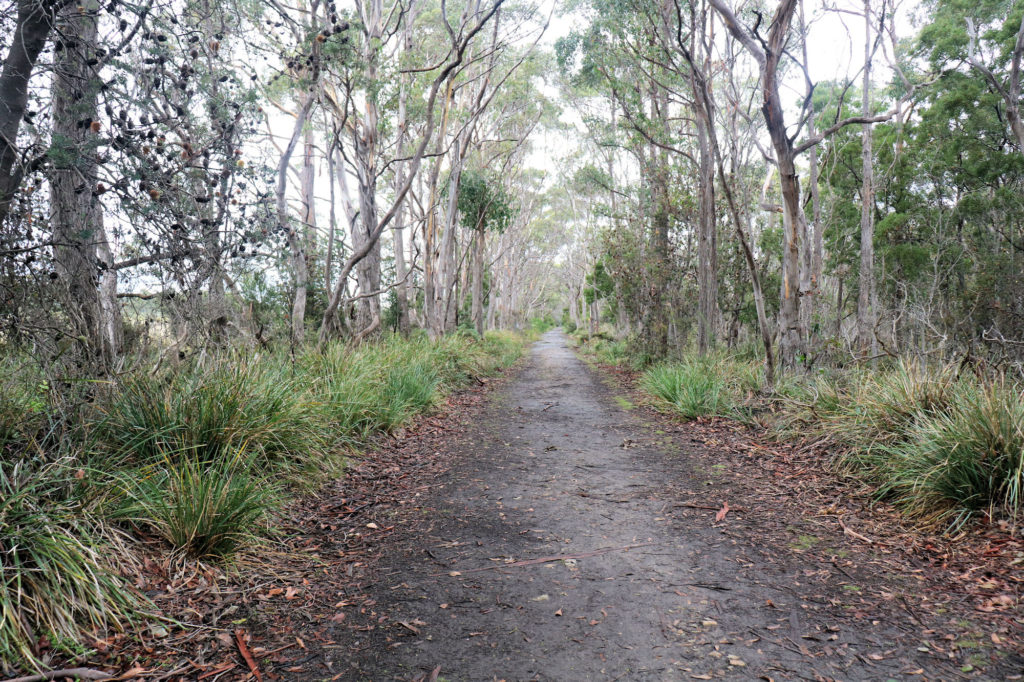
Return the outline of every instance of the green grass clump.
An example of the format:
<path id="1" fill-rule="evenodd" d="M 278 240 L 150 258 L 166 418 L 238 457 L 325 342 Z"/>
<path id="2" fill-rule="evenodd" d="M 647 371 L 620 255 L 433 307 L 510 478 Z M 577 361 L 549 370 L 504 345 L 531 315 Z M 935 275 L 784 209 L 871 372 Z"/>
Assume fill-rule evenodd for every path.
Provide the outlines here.
<path id="1" fill-rule="evenodd" d="M 671 409 L 688 419 L 710 416 L 719 416 L 727 414 L 732 407 L 733 403 L 724 380 L 709 364 L 701 362 L 692 362 L 656 366 L 646 370 L 641 379 L 641 387 Z"/>
<path id="2" fill-rule="evenodd" d="M 34 371 L 28 361 L 19 362 L 20 358 L 0 359 L 0 457 L 6 447 L 22 447 L 29 442 L 45 427 L 47 415 L 47 384 L 40 374 Z"/>
<path id="3" fill-rule="evenodd" d="M 1000 382 L 983 385 L 972 384 L 961 389 L 946 410 L 934 412 L 916 422 L 907 437 L 886 450 L 887 461 L 879 479 L 878 496 L 892 499 L 912 516 L 949 525 L 950 529 L 956 530 L 981 511 L 993 515 L 998 512 L 1016 520 L 1024 508 L 1024 391 Z"/>
<path id="4" fill-rule="evenodd" d="M 915 363 L 899 363 L 894 368 L 876 371 L 850 370 L 844 373 L 821 375 L 802 385 L 793 385 L 783 399 L 783 414 L 774 429 L 779 436 L 812 439 L 835 447 L 840 454 L 838 465 L 849 472 L 879 466 L 878 456 L 886 457 L 881 450 L 905 440 L 918 422 L 946 409 L 958 390 L 955 375 L 947 369 L 925 368 Z"/>
<path id="5" fill-rule="evenodd" d="M 149 529 L 163 538 L 174 548 L 195 559 L 229 558 L 238 550 L 257 538 L 257 530 L 276 501 L 275 491 L 269 482 L 253 475 L 251 468 L 239 452 L 236 457 L 203 462 L 191 456 L 169 458 L 161 466 L 129 472 L 119 477 L 122 499 L 115 517 Z"/>
<path id="6" fill-rule="evenodd" d="M 440 402 L 448 391 L 514 363 L 525 349 L 523 337 L 489 332 L 484 338 L 460 333 L 432 341 L 422 333 L 409 338 L 389 337 L 354 347 L 339 343 L 289 356 L 283 352 L 254 355 L 230 352 L 155 375 L 139 371 L 113 381 L 89 382 L 88 390 L 74 393 L 73 409 L 59 410 L 41 371 L 4 372 L 14 361 L 0 359 L 0 678 L 12 671 L 5 666 L 42 666 L 37 642 L 49 638 L 52 649 L 70 654 L 91 633 L 128 623 L 138 599 L 102 565 L 101 556 L 114 556 L 114 538 L 160 536 L 179 554 L 192 558 L 224 560 L 257 541 L 290 491 L 324 480 L 351 449 L 366 446 L 375 435 L 395 429 Z M 57 459 L 64 452 L 75 452 L 75 464 L 29 464 L 30 457 Z"/>
<path id="7" fill-rule="evenodd" d="M 631 358 L 627 340 L 610 340 L 599 337 L 594 337 L 590 340 L 593 345 L 594 353 L 598 361 L 604 364 L 617 366 L 627 363 Z"/>
<path id="8" fill-rule="evenodd" d="M 496 330 L 487 332 L 480 343 L 477 357 L 474 362 L 477 373 L 485 375 L 490 375 L 504 368 L 509 367 L 521 358 L 526 347 L 522 336 L 509 331 L 500 331 Z"/>
<path id="9" fill-rule="evenodd" d="M 209 368 L 192 368 L 167 377 L 136 376 L 124 382 L 100 408 L 102 413 L 95 435 L 97 442 L 106 452 L 127 458 L 134 463 L 154 463 L 162 461 L 169 453 L 189 454 L 202 461 L 214 461 L 243 447 L 262 462 L 293 468 L 326 452 L 331 442 L 318 403 L 309 396 L 304 383 L 294 376 L 286 362 L 272 356 L 261 358 L 224 358 Z"/>
<path id="10" fill-rule="evenodd" d="M 74 494 L 75 476 L 63 462 L 45 464 L 25 463 L 6 463 L 0 460 L 0 661 L 31 667 L 40 665 L 37 643 L 44 636 L 59 648 L 68 642 L 75 643 L 111 627 L 119 629 L 132 618 L 136 596 L 106 568 L 101 558 L 104 552 L 86 510 Z"/>
<path id="11" fill-rule="evenodd" d="M 464 385 L 474 377 L 489 375 L 512 364 L 522 355 L 524 344 L 520 336 L 502 332 L 488 332 L 481 340 L 470 334 L 455 334 L 432 341 L 422 334 L 409 339 L 393 337 L 376 344 L 351 348 L 341 345 L 330 346 L 324 353 L 311 357 L 306 371 L 314 380 L 315 388 L 334 433 L 354 445 L 379 432 L 389 432 L 399 427 L 415 415 L 433 407 L 446 392 Z"/>
<path id="12" fill-rule="evenodd" d="M 1022 511 L 1022 469 L 1024 465 L 1024 395 L 1019 387 L 1002 382 L 956 376 L 951 368 L 927 367 L 914 363 L 899 363 L 894 367 L 875 371 L 857 370 L 822 376 L 789 393 L 782 405 L 782 413 L 773 430 L 779 438 L 799 438 L 815 442 L 831 451 L 833 467 L 874 487 L 876 498 L 891 500 L 910 516 L 931 525 L 944 525 L 950 530 L 958 529 L 978 513 L 1001 514 L 1017 520 Z"/>

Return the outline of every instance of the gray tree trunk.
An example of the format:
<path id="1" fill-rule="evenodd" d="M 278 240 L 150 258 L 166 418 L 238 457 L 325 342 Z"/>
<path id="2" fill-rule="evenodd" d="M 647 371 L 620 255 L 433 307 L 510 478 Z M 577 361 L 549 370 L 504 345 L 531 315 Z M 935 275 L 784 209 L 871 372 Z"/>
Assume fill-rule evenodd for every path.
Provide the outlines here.
<path id="1" fill-rule="evenodd" d="M 483 305 L 483 287 L 485 244 L 485 230 L 476 228 L 473 235 L 472 258 L 472 281 L 471 285 L 472 293 L 471 314 L 477 333 L 482 336 L 484 332 Z"/>
<path id="2" fill-rule="evenodd" d="M 714 181 L 714 161 L 707 130 L 711 124 L 704 106 L 698 106 L 696 120 L 697 137 L 699 152 L 699 174 L 698 178 L 699 204 L 698 271 L 698 351 L 702 356 L 715 346 L 718 319 L 717 232 Z"/>
<path id="3" fill-rule="evenodd" d="M 116 276 L 103 222 L 103 212 L 97 196 L 97 142 L 99 135 L 97 100 L 101 80 L 88 63 L 98 47 L 97 1 L 88 0 L 80 5 L 68 6 L 60 14 L 58 31 L 71 39 L 55 58 L 52 92 L 53 108 L 54 169 L 50 178 L 50 200 L 55 264 L 64 292 L 64 309 L 70 321 L 72 334 L 87 364 L 101 369 L 110 367 L 120 354 L 123 338 L 121 317 L 116 298 Z"/>
<path id="4" fill-rule="evenodd" d="M 875 283 L 874 272 L 874 197 L 873 174 L 872 123 L 864 123 L 862 129 L 862 169 L 859 288 L 857 310 L 857 331 L 859 352 L 863 355 L 872 355 L 876 343 L 874 331 L 875 325 L 874 294 Z M 863 73 L 861 112 L 864 117 L 870 115 L 871 30 L 870 9 L 869 0 L 864 1 L 865 38 L 864 56 L 866 60 Z"/>
<path id="5" fill-rule="evenodd" d="M 304 323 L 308 282 L 308 270 L 305 249 L 306 242 L 289 216 L 286 196 L 288 171 L 291 159 L 297 146 L 310 113 L 313 103 L 312 93 L 308 92 L 302 97 L 300 109 L 297 113 L 292 135 L 279 160 L 277 172 L 276 203 L 278 224 L 287 236 L 294 287 L 291 322 L 291 342 L 297 345 L 304 341 L 305 328 Z"/>

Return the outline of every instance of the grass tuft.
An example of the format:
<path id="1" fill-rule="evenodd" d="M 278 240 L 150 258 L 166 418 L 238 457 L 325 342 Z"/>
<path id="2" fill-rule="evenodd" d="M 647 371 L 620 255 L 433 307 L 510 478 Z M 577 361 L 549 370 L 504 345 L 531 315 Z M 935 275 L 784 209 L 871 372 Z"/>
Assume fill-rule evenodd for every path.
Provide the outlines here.
<path id="1" fill-rule="evenodd" d="M 137 464 L 159 463 L 170 453 L 187 454 L 201 461 L 215 461 L 243 447 L 264 463 L 293 468 L 327 451 L 329 438 L 316 401 L 311 399 L 286 362 L 274 357 L 248 359 L 226 358 L 210 369 L 194 368 L 162 379 L 141 375 L 128 380 L 106 403 L 95 437 L 106 451 Z"/>
<path id="2" fill-rule="evenodd" d="M 168 542 L 171 546 L 196 559 L 229 558 L 241 548 L 256 539 L 256 533 L 276 499 L 275 491 L 268 481 L 255 477 L 240 453 L 234 457 L 205 462 L 190 456 L 169 458 L 160 466 L 145 470 L 133 471 L 120 477 L 122 503 L 113 516 L 152 530 Z"/>
<path id="3" fill-rule="evenodd" d="M 701 417 L 727 415 L 733 404 L 724 381 L 711 365 L 701 362 L 691 362 L 656 366 L 649 369 L 642 375 L 641 384 L 642 388 L 687 419 L 695 419 Z"/>
<path id="4" fill-rule="evenodd" d="M 106 569 L 101 559 L 102 548 L 80 502 L 74 497 L 75 477 L 63 461 L 46 464 L 4 462 L 0 459 L 0 661 L 32 667 L 40 666 L 39 638 L 47 638 L 55 649 L 67 648 L 109 628 L 119 629 L 131 619 L 137 598 L 122 582 Z"/>
<path id="5" fill-rule="evenodd" d="M 983 512 L 991 516 L 999 512 L 1016 521 L 1024 510 L 1024 392 L 999 382 L 982 386 L 972 385 L 961 390 L 947 410 L 930 414 L 917 422 L 907 437 L 886 451 L 889 458 L 884 479 L 880 481 L 878 496 L 892 499 L 912 516 L 949 525 L 950 530 L 958 530 L 972 517 Z"/>

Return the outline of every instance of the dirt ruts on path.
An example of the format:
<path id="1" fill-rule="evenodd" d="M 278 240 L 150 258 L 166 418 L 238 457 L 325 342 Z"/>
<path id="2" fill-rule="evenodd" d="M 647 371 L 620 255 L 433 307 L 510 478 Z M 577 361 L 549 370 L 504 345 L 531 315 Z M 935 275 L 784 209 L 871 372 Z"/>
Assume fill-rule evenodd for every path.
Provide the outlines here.
<path id="1" fill-rule="evenodd" d="M 717 465 L 694 439 L 671 433 L 620 397 L 568 349 L 564 335 L 555 330 L 536 343 L 522 372 L 498 391 L 464 433 L 450 441 L 451 470 L 412 508 L 395 513 L 401 529 L 389 539 L 367 574 L 370 605 L 327 627 L 333 661 L 306 661 L 321 668 L 315 675 L 307 668 L 293 679 L 396 680 L 547 680 L 826 679 L 846 680 L 1008 678 L 1019 671 L 1022 658 L 1010 653 L 971 666 L 943 640 L 931 616 L 914 612 L 905 596 L 915 588 L 913 576 L 882 575 L 865 551 L 840 533 L 828 539 L 791 532 L 784 495 L 773 508 L 745 508 L 743 497 L 727 499 L 734 508 L 721 515 L 724 464 Z M 804 551 L 818 544 L 834 544 L 832 560 L 809 562 Z M 883 585 L 892 599 L 864 600 L 863 591 L 878 592 Z"/>

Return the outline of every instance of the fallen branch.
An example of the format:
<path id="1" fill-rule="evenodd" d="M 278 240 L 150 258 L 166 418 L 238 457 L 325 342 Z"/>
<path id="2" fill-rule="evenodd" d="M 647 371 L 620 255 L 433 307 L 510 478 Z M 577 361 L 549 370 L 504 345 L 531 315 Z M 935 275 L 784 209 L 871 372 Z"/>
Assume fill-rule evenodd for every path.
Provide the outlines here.
<path id="1" fill-rule="evenodd" d="M 717 512 L 721 510 L 721 507 L 717 507 L 688 503 L 674 503 L 672 508 L 677 508 L 681 507 L 702 510 L 716 511 Z M 730 507 L 727 509 L 732 512 L 738 512 L 742 513 L 747 511 L 744 508 Z"/>
<path id="2" fill-rule="evenodd" d="M 244 640 L 245 631 L 240 628 L 235 630 L 235 635 L 237 646 L 242 656 L 249 668 L 251 672 L 259 682 L 263 682 L 262 676 L 255 661 Z"/>
<path id="3" fill-rule="evenodd" d="M 838 522 L 844 533 L 854 538 L 862 541 L 868 544 L 876 544 L 875 541 L 849 528 L 843 521 L 841 517 L 837 517 Z"/>
<path id="4" fill-rule="evenodd" d="M 4 680 L 1 682 L 44 682 L 50 680 L 64 679 L 69 678 L 87 680 L 105 680 L 112 679 L 114 675 L 101 671 L 84 668 L 73 668 L 46 672 L 37 674 Z"/>
<path id="5" fill-rule="evenodd" d="M 202 680 L 222 674 L 237 667 L 237 663 L 232 662 L 221 666 L 197 676 L 197 680 Z"/>
<path id="6" fill-rule="evenodd" d="M 653 545 L 653 542 L 645 543 L 620 547 L 610 547 L 582 553 L 570 555 L 559 555 L 519 561 L 511 563 L 495 565 L 466 570 L 460 573 L 472 573 L 498 569 L 502 568 L 519 567 L 572 559 L 574 560 L 592 557 L 615 551 L 627 551 L 631 549 Z M 445 575 L 445 573 L 432 574 L 435 576 Z"/>

